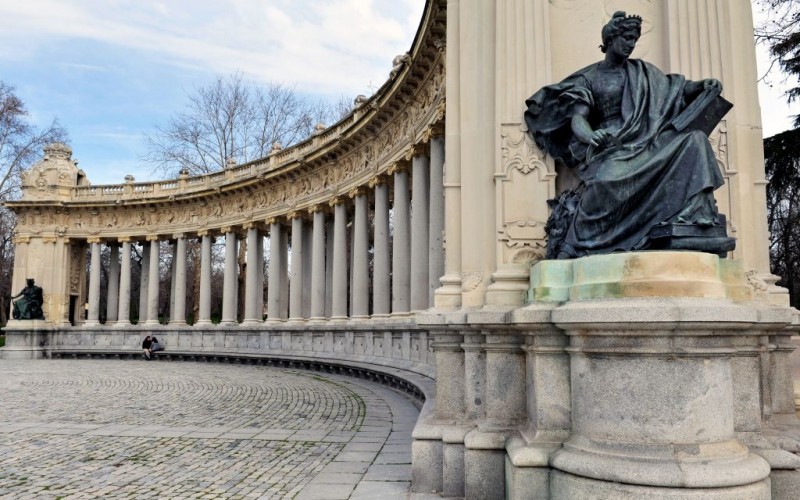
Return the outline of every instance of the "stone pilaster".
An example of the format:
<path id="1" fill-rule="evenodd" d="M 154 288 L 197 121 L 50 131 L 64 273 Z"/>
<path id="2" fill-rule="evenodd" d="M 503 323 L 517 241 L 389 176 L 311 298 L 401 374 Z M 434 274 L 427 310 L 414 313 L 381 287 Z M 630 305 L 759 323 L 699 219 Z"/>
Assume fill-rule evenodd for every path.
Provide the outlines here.
<path id="1" fill-rule="evenodd" d="M 437 308 L 456 308 L 462 305 L 462 265 L 461 244 L 462 240 L 461 173 L 461 55 L 460 0 L 447 0 L 446 66 L 447 70 L 445 75 L 447 112 L 445 118 L 445 155 L 447 159 L 444 168 L 444 206 L 447 222 L 444 228 L 445 253 L 444 258 L 444 275 L 440 278 L 441 286 L 435 291 L 434 304 Z"/>

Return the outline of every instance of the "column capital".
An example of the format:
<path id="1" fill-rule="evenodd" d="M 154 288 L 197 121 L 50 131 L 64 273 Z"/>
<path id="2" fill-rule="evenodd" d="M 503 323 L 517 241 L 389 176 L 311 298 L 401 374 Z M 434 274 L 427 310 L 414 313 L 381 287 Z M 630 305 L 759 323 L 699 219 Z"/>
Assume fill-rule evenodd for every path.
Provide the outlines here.
<path id="1" fill-rule="evenodd" d="M 122 237 L 118 237 L 117 240 L 120 243 L 124 243 L 128 242 L 128 243 L 132 241 L 132 238 L 129 236 L 124 236 Z"/>
<path id="2" fill-rule="evenodd" d="M 212 232 L 208 229 L 204 229 L 197 231 L 197 237 L 209 236 L 211 233 Z"/>
<path id="3" fill-rule="evenodd" d="M 159 235 L 147 235 L 145 239 L 148 241 L 152 242 L 153 241 L 159 241 Z"/>
<path id="4" fill-rule="evenodd" d="M 315 204 L 308 208 L 308 214 L 312 215 L 318 212 L 324 212 L 327 210 L 326 206 L 322 203 L 317 203 L 319 204 Z"/>
<path id="5" fill-rule="evenodd" d="M 51 243 L 55 244 L 57 241 L 57 237 L 55 236 L 43 236 L 42 239 L 43 243 Z"/>
<path id="6" fill-rule="evenodd" d="M 343 204 L 345 201 L 344 197 L 340 196 L 334 196 L 329 202 L 330 207 L 334 207 L 338 205 Z"/>
<path id="7" fill-rule="evenodd" d="M 242 226 L 244 230 L 249 230 L 253 228 L 257 228 L 257 223 L 253 221 L 249 221 L 245 223 Z"/>
<path id="8" fill-rule="evenodd" d="M 287 219 L 292 220 L 300 218 L 302 220 L 303 216 L 302 210 L 292 210 L 286 215 Z"/>
<path id="9" fill-rule="evenodd" d="M 281 220 L 281 218 L 277 216 L 273 216 L 266 219 L 265 218 L 265 223 L 270 226 L 274 224 L 280 224 Z"/>
<path id="10" fill-rule="evenodd" d="M 172 239 L 176 240 L 185 238 L 185 233 L 176 233 L 172 235 Z"/>
<path id="11" fill-rule="evenodd" d="M 359 196 L 365 195 L 366 193 L 365 189 L 361 186 L 351 189 L 348 193 L 348 197 L 351 198 L 355 198 Z"/>
<path id="12" fill-rule="evenodd" d="M 392 175 L 396 173 L 407 171 L 408 168 L 406 164 L 397 162 L 390 165 L 390 166 L 387 170 L 388 175 Z"/>
<path id="13" fill-rule="evenodd" d="M 99 237 L 89 237 L 86 239 L 87 243 L 93 244 L 97 243 L 101 243 L 101 238 Z"/>
<path id="14" fill-rule="evenodd" d="M 232 226 L 224 226 L 220 228 L 220 231 L 224 234 L 232 233 L 235 232 Z"/>
<path id="15" fill-rule="evenodd" d="M 426 144 L 433 138 L 443 137 L 445 132 L 444 123 L 442 122 L 438 122 L 427 127 L 423 133 L 422 139 Z"/>
<path id="16" fill-rule="evenodd" d="M 426 156 L 428 153 L 427 145 L 420 143 L 413 145 L 407 149 L 404 155 L 406 160 L 410 160 L 415 157 L 422 156 Z"/>
<path id="17" fill-rule="evenodd" d="M 368 183 L 369 188 L 373 188 L 380 185 L 385 185 L 386 183 L 386 177 L 382 175 L 381 175 L 370 179 Z"/>
<path id="18" fill-rule="evenodd" d="M 12 242 L 16 245 L 17 244 L 26 244 L 30 243 L 30 236 L 16 236 L 12 238 Z"/>

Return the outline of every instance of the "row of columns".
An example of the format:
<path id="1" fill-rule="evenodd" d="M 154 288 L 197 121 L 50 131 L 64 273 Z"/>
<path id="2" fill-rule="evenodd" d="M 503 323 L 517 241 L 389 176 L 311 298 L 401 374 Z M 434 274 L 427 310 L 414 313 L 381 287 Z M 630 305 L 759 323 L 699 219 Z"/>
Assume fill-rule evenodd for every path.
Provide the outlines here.
<path id="1" fill-rule="evenodd" d="M 257 223 L 246 223 L 247 269 L 245 278 L 244 325 L 261 324 L 264 304 L 264 235 L 269 237 L 267 321 L 312 321 L 381 318 L 427 309 L 433 303 L 433 293 L 444 270 L 443 232 L 444 228 L 443 172 L 444 164 L 444 139 L 432 137 L 429 156 L 425 148 L 414 148 L 409 171 L 406 165 L 395 164 L 388 171 L 388 176 L 375 178 L 366 186 L 353 189 L 347 197 L 337 196 L 326 205 L 315 205 L 306 212 L 295 211 L 287 214 L 288 227 L 280 218 L 266 220 L 265 232 Z M 111 263 L 109 268 L 107 322 L 122 326 L 129 325 L 131 278 L 131 238 L 120 238 L 121 247 L 115 243 L 110 246 Z M 158 325 L 159 263 L 159 242 L 157 236 L 149 236 L 143 246 L 140 297 L 140 321 L 147 325 Z M 234 227 L 223 227 L 225 249 L 221 325 L 237 324 L 238 300 L 238 233 Z M 186 324 L 186 234 L 175 234 L 174 238 L 170 324 Z M 200 284 L 197 325 L 211 324 L 211 252 L 213 236 L 207 231 L 200 231 Z M 87 326 L 99 324 L 101 239 L 89 239 L 91 254 Z M 391 206 L 389 179 L 393 184 Z M 370 274 L 370 247 L 373 259 Z"/>

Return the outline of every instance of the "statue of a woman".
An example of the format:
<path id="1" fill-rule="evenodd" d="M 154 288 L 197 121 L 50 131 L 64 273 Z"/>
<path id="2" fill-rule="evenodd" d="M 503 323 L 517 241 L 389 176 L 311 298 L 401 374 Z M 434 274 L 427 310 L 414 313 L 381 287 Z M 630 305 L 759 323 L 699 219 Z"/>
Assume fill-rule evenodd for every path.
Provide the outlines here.
<path id="1" fill-rule="evenodd" d="M 681 75 L 666 75 L 648 62 L 629 58 L 641 33 L 641 18 L 617 12 L 602 30 L 604 60 L 580 70 L 559 83 L 543 88 L 526 101 L 525 121 L 538 147 L 567 166 L 576 168 L 581 184 L 577 191 L 566 193 L 551 202 L 553 213 L 548 223 L 548 258 L 570 258 L 593 254 L 650 249 L 683 249 L 704 251 L 722 255 L 734 248 L 734 240 L 727 237 L 724 218 L 719 215 L 712 192 L 724 182 L 706 134 L 729 108 L 719 111 L 721 85 L 718 80 L 689 81 Z M 713 116 L 715 101 L 717 116 Z"/>

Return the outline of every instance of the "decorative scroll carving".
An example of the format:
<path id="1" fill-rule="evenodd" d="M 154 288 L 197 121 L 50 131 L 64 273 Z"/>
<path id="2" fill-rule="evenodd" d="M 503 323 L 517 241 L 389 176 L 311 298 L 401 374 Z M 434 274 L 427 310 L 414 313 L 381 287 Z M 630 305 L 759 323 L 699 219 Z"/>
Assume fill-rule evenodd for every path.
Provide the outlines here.
<path id="1" fill-rule="evenodd" d="M 501 243 L 505 262 L 522 262 L 535 259 L 546 247 L 546 237 L 544 229 L 549 213 L 547 201 L 556 195 L 555 170 L 551 160 L 541 153 L 519 123 L 503 124 L 501 131 L 502 172 L 496 176 L 497 193 L 501 208 L 498 214 L 498 238 Z"/>

